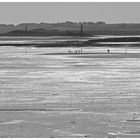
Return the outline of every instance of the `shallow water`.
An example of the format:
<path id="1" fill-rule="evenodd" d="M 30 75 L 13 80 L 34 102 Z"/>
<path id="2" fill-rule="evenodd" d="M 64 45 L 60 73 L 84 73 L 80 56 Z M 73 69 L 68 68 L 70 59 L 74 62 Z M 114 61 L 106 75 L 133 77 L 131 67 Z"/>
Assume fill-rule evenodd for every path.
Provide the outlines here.
<path id="1" fill-rule="evenodd" d="M 4 46 L 0 48 L 0 125 L 0 137 L 139 137 L 140 132 L 139 129 L 140 108 L 139 104 L 140 98 L 140 48 L 127 48 L 127 54 L 126 52 L 126 48 L 119 47 L 115 48 L 103 47 L 90 47 L 86 48 L 82 47 L 83 53 L 77 54 L 76 55 L 75 50 L 80 48 L 44 48 L 10 47 Z M 68 54 L 68 50 L 72 50 L 72 54 Z M 111 50 L 110 54 L 107 53 L 107 49 Z M 108 56 L 104 58 L 102 55 Z M 114 53 L 116 57 L 112 55 Z"/>

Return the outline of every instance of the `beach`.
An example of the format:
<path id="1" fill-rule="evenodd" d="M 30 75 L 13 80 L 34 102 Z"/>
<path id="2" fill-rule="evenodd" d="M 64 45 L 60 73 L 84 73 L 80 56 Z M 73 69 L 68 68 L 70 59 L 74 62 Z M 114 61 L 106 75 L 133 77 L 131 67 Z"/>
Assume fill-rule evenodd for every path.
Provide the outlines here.
<path id="1" fill-rule="evenodd" d="M 140 81 L 140 47 L 123 47 L 123 45 L 119 47 L 89 47 L 64 47 L 42 48 L 22 46 L 23 47 L 7 46 L 0 46 L 0 125 L 0 137 L 26 137 L 37 137 L 46 137 L 50 138 L 59 137 L 125 137 L 139 137 L 140 135 L 139 127 L 140 119 L 140 109 L 139 105 L 140 95 L 140 89 L 139 85 Z M 76 51 L 82 49 L 82 53 L 75 53 Z M 110 53 L 106 52 L 109 48 Z M 67 52 L 71 49 L 71 53 Z"/>

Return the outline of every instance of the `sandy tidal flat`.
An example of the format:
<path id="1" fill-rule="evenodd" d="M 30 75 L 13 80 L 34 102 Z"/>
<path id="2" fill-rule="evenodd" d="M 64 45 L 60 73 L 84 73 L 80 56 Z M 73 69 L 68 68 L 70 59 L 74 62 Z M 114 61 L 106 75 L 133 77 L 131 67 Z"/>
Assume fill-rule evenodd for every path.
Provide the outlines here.
<path id="1" fill-rule="evenodd" d="M 121 47 L 114 48 L 110 48 L 111 53 L 107 53 L 108 47 L 93 48 L 91 47 L 86 48 L 82 47 L 84 53 L 74 54 L 75 50 L 80 48 L 43 48 L 11 47 L 4 46 L 0 48 L 0 137 L 140 137 L 140 104 L 139 106 L 140 98 L 140 49 L 136 48 L 128 48 L 126 54 L 126 49 Z M 68 54 L 68 50 L 72 50 L 73 54 Z"/>

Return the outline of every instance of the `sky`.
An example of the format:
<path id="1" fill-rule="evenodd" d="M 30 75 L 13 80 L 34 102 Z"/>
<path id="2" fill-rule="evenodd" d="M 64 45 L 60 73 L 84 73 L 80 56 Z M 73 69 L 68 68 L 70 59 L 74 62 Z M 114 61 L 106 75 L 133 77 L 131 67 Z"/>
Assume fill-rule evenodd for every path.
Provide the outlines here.
<path id="1" fill-rule="evenodd" d="M 4 3 L 0 2 L 0 24 L 9 24 L 30 23 L 38 23 L 42 22 L 47 23 L 52 23 L 70 21 L 76 22 L 89 21 L 93 22 L 104 21 L 107 23 L 140 23 L 140 2 L 136 3 L 137 2 L 123 2 L 125 3 L 119 2 L 111 2 L 98 2 L 100 3 L 94 2 L 87 3 L 85 2 L 76 2 L 78 3 L 72 2 L 64 2 L 66 3 L 58 2 L 43 2 L 45 3 L 39 2 L 21 2 L 17 3 L 13 2 L 8 2 Z"/>

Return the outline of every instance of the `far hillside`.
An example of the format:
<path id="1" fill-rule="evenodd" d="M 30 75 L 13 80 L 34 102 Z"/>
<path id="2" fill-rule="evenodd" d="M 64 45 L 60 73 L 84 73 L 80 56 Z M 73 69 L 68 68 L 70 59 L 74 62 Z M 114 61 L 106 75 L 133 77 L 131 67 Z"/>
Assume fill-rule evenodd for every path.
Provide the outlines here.
<path id="1" fill-rule="evenodd" d="M 22 33 L 22 34 L 26 35 L 28 33 L 24 32 L 27 30 L 29 35 L 36 35 L 37 32 L 39 36 L 40 34 L 45 36 L 50 35 L 72 35 L 76 34 L 76 35 L 80 32 L 81 28 L 81 23 L 83 26 L 83 32 L 84 34 L 93 35 L 140 35 L 140 23 L 135 24 L 133 23 L 125 24 L 127 23 L 115 24 L 107 24 L 104 22 L 95 22 L 97 23 L 91 22 L 80 22 L 82 23 L 75 22 L 71 22 L 67 21 L 69 22 L 57 23 L 23 23 L 16 25 L 10 25 L 0 24 L 0 34 L 3 35 L 9 35 L 11 36 L 17 34 L 17 35 Z"/>
<path id="2" fill-rule="evenodd" d="M 48 30 L 40 28 L 39 29 L 27 30 L 17 30 L 11 31 L 7 33 L 4 33 L 0 34 L 0 36 L 92 36 L 89 34 L 85 33 L 81 33 L 81 31 L 77 30 L 72 30 L 68 31 L 67 29 L 67 31 L 53 30 Z"/>

